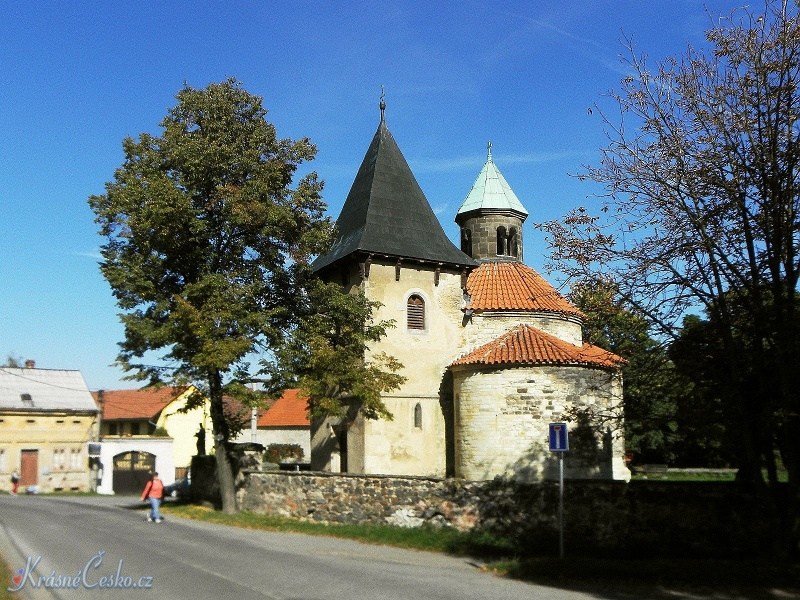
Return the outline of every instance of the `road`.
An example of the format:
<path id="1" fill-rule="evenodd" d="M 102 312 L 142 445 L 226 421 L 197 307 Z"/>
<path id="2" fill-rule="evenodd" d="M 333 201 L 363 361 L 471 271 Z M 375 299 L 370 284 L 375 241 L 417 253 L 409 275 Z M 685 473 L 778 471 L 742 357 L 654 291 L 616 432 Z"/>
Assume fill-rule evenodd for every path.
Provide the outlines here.
<path id="1" fill-rule="evenodd" d="M 105 497 L 1 496 L 0 501 L 0 552 L 20 579 L 14 598 L 35 600 L 100 598 L 117 599 L 181 599 L 200 600 L 224 598 L 286 600 L 422 600 L 511 599 L 584 600 L 591 597 L 577 592 L 540 587 L 494 576 L 481 571 L 467 559 L 367 545 L 356 542 L 316 536 L 246 530 L 175 518 L 160 524 L 146 523 L 144 506 L 134 498 Z"/>

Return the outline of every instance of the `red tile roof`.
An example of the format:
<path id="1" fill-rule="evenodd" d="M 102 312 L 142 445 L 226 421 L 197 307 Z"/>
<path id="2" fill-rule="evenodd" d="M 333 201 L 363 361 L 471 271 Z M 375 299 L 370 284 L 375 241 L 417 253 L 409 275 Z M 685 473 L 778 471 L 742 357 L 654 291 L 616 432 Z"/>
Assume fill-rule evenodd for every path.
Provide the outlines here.
<path id="1" fill-rule="evenodd" d="M 483 345 L 453 362 L 450 366 L 468 365 L 577 365 L 609 369 L 618 368 L 625 361 L 621 357 L 588 343 L 578 347 L 528 325 L 524 324 L 515 328 L 493 341 Z"/>
<path id="2" fill-rule="evenodd" d="M 102 417 L 104 421 L 113 420 L 138 419 L 153 419 L 171 402 L 185 391 L 185 387 L 167 387 L 124 390 L 103 390 L 103 396 Z M 99 407 L 99 392 L 91 392 Z"/>
<path id="3" fill-rule="evenodd" d="M 499 310 L 522 310 L 551 312 L 582 317 L 582 313 L 559 294 L 557 290 L 533 269 L 519 262 L 490 262 L 481 265 L 470 273 L 467 282 L 467 291 L 471 298 L 469 307 L 476 311 Z"/>
<path id="4" fill-rule="evenodd" d="M 310 422 L 307 415 L 307 398 L 301 394 L 299 389 L 288 389 L 265 411 L 259 413 L 257 427 L 310 427 Z"/>

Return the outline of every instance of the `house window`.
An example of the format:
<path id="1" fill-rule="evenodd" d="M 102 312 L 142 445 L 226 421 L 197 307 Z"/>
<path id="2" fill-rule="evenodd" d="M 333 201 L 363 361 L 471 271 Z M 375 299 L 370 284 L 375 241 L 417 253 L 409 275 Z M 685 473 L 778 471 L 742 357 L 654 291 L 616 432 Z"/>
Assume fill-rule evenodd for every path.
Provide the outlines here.
<path id="1" fill-rule="evenodd" d="M 7 454 L 5 449 L 0 449 L 0 472 L 4 473 L 7 472 Z"/>
<path id="2" fill-rule="evenodd" d="M 70 455 L 70 469 L 74 470 L 79 469 L 80 465 L 81 451 L 80 449 L 76 449 L 72 448 Z"/>
<path id="3" fill-rule="evenodd" d="M 502 256 L 506 254 L 506 231 L 505 227 L 501 226 L 497 228 L 497 232 L 496 241 L 497 239 L 496 248 L 496 253 L 498 256 Z"/>
<path id="4" fill-rule="evenodd" d="M 108 428 L 109 435 L 118 435 L 118 424 L 116 423 L 109 423 Z"/>
<path id="5" fill-rule="evenodd" d="M 422 297 L 416 294 L 410 296 L 407 301 L 407 328 L 411 330 L 425 330 L 425 303 Z"/>
<path id="6" fill-rule="evenodd" d="M 422 429 L 422 408 L 420 403 L 417 403 L 414 409 L 414 424 L 415 428 Z"/>
<path id="7" fill-rule="evenodd" d="M 22 406 L 26 408 L 33 408 L 34 406 L 33 400 L 31 394 L 27 393 L 24 393 L 20 395 Z"/>
<path id="8" fill-rule="evenodd" d="M 131 435 L 138 435 L 141 433 L 140 426 L 141 424 L 138 422 L 132 422 L 130 425 L 130 431 Z"/>
<path id="9" fill-rule="evenodd" d="M 53 469 L 63 469 L 65 465 L 65 453 L 64 449 L 55 449 L 53 455 Z"/>

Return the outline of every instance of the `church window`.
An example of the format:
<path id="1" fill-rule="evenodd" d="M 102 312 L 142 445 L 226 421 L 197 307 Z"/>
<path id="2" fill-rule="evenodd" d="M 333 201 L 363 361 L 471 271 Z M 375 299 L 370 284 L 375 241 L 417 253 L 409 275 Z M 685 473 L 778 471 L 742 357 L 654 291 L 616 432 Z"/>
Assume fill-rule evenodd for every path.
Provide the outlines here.
<path id="1" fill-rule="evenodd" d="M 422 408 L 420 403 L 417 403 L 414 409 L 414 424 L 415 428 L 422 429 Z"/>
<path id="2" fill-rule="evenodd" d="M 413 330 L 425 330 L 425 303 L 422 297 L 416 294 L 410 296 L 407 301 L 407 328 Z"/>
<path id="3" fill-rule="evenodd" d="M 497 228 L 497 246 L 496 253 L 498 256 L 502 256 L 506 254 L 506 231 L 505 227 L 501 226 Z"/>
<path id="4" fill-rule="evenodd" d="M 467 228 L 462 229 L 461 250 L 466 254 L 471 257 L 472 255 L 472 237 L 471 230 Z"/>
<path id="5" fill-rule="evenodd" d="M 514 257 L 518 257 L 518 237 L 517 230 L 514 226 L 509 230 L 508 243 L 508 254 Z"/>

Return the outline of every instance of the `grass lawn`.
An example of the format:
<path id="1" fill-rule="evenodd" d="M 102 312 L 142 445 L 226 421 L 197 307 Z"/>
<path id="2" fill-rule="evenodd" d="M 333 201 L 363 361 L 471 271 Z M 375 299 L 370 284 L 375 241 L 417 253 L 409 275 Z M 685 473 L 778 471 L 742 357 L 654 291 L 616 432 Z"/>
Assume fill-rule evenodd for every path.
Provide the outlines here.
<path id="1" fill-rule="evenodd" d="M 451 529 L 417 528 L 403 528 L 391 526 L 322 524 L 244 512 L 231 516 L 203 506 L 173 503 L 164 505 L 165 514 L 245 528 L 341 537 L 369 543 L 473 557 L 485 565 L 485 569 L 500 575 L 560 588 L 588 591 L 607 591 L 614 598 L 674 598 L 677 593 L 716 595 L 720 598 L 800 598 L 800 564 L 780 565 L 754 560 L 728 560 L 668 559 L 647 560 L 599 558 L 569 555 L 563 560 L 553 557 L 520 557 L 510 541 Z M 773 596 L 772 589 L 781 590 Z"/>

